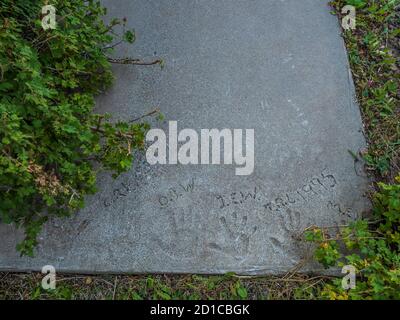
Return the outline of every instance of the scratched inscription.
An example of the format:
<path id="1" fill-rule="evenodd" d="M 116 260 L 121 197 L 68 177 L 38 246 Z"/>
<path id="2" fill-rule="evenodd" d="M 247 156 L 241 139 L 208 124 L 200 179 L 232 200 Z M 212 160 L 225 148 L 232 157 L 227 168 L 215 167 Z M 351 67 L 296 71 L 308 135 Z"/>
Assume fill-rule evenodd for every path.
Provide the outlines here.
<path id="1" fill-rule="evenodd" d="M 248 203 L 248 202 L 259 201 L 261 200 L 263 196 L 261 192 L 260 193 L 260 188 L 254 187 L 254 189 L 245 191 L 240 191 L 234 192 L 227 194 L 218 194 L 214 197 L 219 201 L 220 207 L 218 208 L 223 209 L 227 207 L 232 206 Z"/>
<path id="2" fill-rule="evenodd" d="M 327 170 L 323 170 L 319 176 L 311 178 L 310 180 L 305 183 L 299 188 L 291 192 L 283 193 L 279 195 L 274 199 L 264 204 L 264 208 L 272 212 L 279 212 L 284 210 L 295 204 L 304 203 L 309 201 L 313 199 L 317 196 L 321 196 L 330 192 L 335 188 L 338 183 L 334 175 L 327 172 Z"/>
<path id="3" fill-rule="evenodd" d="M 194 178 L 192 178 L 189 183 L 185 184 L 179 183 L 176 187 L 172 187 L 168 189 L 166 193 L 162 195 L 158 198 L 158 201 L 161 207 L 167 207 L 172 205 L 178 201 L 179 199 L 184 197 L 188 194 L 193 193 L 195 188 L 195 182 Z"/>
<path id="4" fill-rule="evenodd" d="M 263 207 L 265 211 L 274 212 L 281 212 L 296 204 L 305 203 L 312 200 L 318 196 L 322 196 L 333 191 L 338 183 L 334 175 L 330 173 L 325 169 L 320 174 L 309 179 L 300 187 L 293 191 L 285 192 L 278 194 L 279 195 L 271 199 L 271 198 L 263 192 L 261 188 L 256 186 L 251 190 L 242 190 L 224 194 L 219 194 L 215 195 L 219 205 L 219 209 L 224 209 L 230 207 L 240 206 L 250 202 L 254 202 L 258 203 Z"/>
<path id="5" fill-rule="evenodd" d="M 178 183 L 168 188 L 156 198 L 159 206 L 168 210 L 167 223 L 170 229 L 169 237 L 155 236 L 154 240 L 169 256 L 184 259 L 192 259 L 208 248 L 215 252 L 233 257 L 237 261 L 243 262 L 251 255 L 253 243 L 259 235 L 261 216 L 252 214 L 245 208 L 249 205 L 256 204 L 255 208 L 257 213 L 263 215 L 269 212 L 276 213 L 288 213 L 284 220 L 282 215 L 278 215 L 283 219 L 277 221 L 282 227 L 281 236 L 270 239 L 274 247 L 285 248 L 282 244 L 300 228 L 299 220 L 300 212 L 291 210 L 291 206 L 302 204 L 327 195 L 334 191 L 338 183 L 336 177 L 328 169 L 324 169 L 318 174 L 307 179 L 296 189 L 279 193 L 274 192 L 274 197 L 266 193 L 262 186 L 255 186 L 233 190 L 229 192 L 212 195 L 216 200 L 217 210 L 213 214 L 198 208 L 198 204 L 187 201 L 197 189 L 194 177 L 187 181 Z M 111 194 L 103 200 L 104 207 L 111 206 L 129 195 L 135 182 L 121 182 L 113 189 Z M 326 207 L 348 217 L 352 211 L 329 200 Z M 177 204 L 181 200 L 188 204 L 182 207 Z M 216 236 L 209 236 L 216 231 Z M 207 229 L 210 233 L 206 236 Z"/>
<path id="6" fill-rule="evenodd" d="M 115 203 L 122 198 L 127 196 L 131 191 L 131 184 L 129 183 L 125 183 L 121 182 L 118 187 L 114 188 L 112 193 L 111 196 L 107 197 L 103 200 L 103 203 L 105 207 L 109 207 Z"/>
<path id="7" fill-rule="evenodd" d="M 327 205 L 327 208 L 336 211 L 337 213 L 345 218 L 355 218 L 355 216 L 351 208 L 346 207 L 338 203 L 332 202 L 334 201 L 329 201 Z"/>

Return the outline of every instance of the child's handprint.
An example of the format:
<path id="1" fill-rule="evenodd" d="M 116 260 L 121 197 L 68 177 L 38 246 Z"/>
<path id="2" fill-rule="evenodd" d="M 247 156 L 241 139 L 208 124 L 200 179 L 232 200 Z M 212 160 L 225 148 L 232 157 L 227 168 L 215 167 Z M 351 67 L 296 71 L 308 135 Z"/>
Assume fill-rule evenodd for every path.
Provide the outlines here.
<path id="1" fill-rule="evenodd" d="M 257 226 L 249 223 L 247 215 L 238 214 L 235 210 L 233 213 L 223 216 L 219 218 L 219 223 L 221 227 L 225 241 L 220 245 L 216 243 L 210 243 L 209 246 L 213 249 L 217 250 L 229 255 L 233 256 L 237 259 L 243 259 L 248 255 L 249 251 L 249 246 L 251 237 L 255 234 L 257 230 Z"/>

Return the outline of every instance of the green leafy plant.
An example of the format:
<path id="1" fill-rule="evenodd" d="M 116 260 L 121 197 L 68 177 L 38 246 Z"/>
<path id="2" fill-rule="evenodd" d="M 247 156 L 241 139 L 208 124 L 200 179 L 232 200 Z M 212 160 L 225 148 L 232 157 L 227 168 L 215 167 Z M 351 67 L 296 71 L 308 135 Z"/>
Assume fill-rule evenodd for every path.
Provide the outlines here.
<path id="1" fill-rule="evenodd" d="M 358 277 L 355 288 L 350 290 L 343 290 L 340 278 L 326 284 L 321 294 L 324 297 L 334 299 L 400 299 L 400 179 L 399 175 L 396 184 L 390 185 L 379 183 L 379 191 L 375 195 L 373 201 L 373 219 L 360 219 L 340 228 L 336 234 L 332 236 L 332 230 L 314 227 L 304 233 L 306 240 L 316 243 L 315 258 L 327 268 L 331 266 L 341 267 L 345 265 L 351 265 L 356 268 Z M 338 251 L 339 246 L 344 246 L 344 250 Z"/>
<path id="2" fill-rule="evenodd" d="M 94 97 L 109 87 L 113 80 L 109 55 L 117 44 L 124 42 L 133 43 L 135 39 L 134 31 L 125 29 L 127 19 L 114 19 L 107 25 L 102 20 L 107 11 L 98 1 L 70 0 L 55 0 L 51 2 L 57 9 L 57 29 L 43 30 L 41 23 L 41 9 L 48 1 L 36 0 L 2 0 L 0 4 L 0 218 L 2 222 L 14 224 L 25 229 L 25 240 L 17 246 L 21 254 L 32 255 L 42 225 L 52 216 L 66 216 L 83 207 L 85 195 L 96 193 L 96 176 L 102 170 L 110 170 L 116 175 L 129 169 L 132 163 L 134 150 L 143 148 L 145 135 L 148 128 L 147 123 L 131 122 L 112 122 L 110 114 L 97 114 L 93 112 Z M 113 31 L 115 26 L 121 26 L 124 30 L 120 37 Z M 145 65 L 135 58 L 129 63 Z"/>
<path id="3" fill-rule="evenodd" d="M 365 131 L 369 146 L 362 155 L 370 172 L 384 178 L 389 176 L 392 169 L 399 170 L 400 166 L 399 148 L 400 144 L 400 75 L 399 43 L 398 39 L 400 32 L 400 0 L 335 0 L 330 3 L 340 20 L 346 15 L 340 12 L 345 5 L 353 5 L 356 9 L 356 26 L 354 30 L 343 31 L 343 36 L 348 52 L 351 69 L 356 86 L 358 100 L 362 114 Z"/>
<path id="4" fill-rule="evenodd" d="M 400 96 L 399 49 L 398 36 L 400 32 L 399 0 L 338 0 L 330 2 L 335 12 L 342 19 L 341 9 L 346 5 L 356 6 L 356 29 L 342 32 L 348 50 L 350 63 L 364 122 L 366 136 L 369 144 L 367 149 L 360 153 L 366 164 L 366 168 L 383 182 L 378 183 L 376 192 L 372 198 L 373 210 L 372 217 L 357 220 L 333 232 L 332 228 L 313 227 L 305 231 L 305 239 L 316 244 L 314 255 L 316 260 L 326 267 L 341 267 L 345 265 L 353 265 L 357 271 L 356 288 L 348 290 L 342 289 L 342 277 L 324 282 L 321 286 L 312 288 L 308 295 L 331 299 L 400 299 L 400 177 L 393 179 L 399 172 L 400 120 Z M 356 154 L 356 161 L 360 160 Z"/>

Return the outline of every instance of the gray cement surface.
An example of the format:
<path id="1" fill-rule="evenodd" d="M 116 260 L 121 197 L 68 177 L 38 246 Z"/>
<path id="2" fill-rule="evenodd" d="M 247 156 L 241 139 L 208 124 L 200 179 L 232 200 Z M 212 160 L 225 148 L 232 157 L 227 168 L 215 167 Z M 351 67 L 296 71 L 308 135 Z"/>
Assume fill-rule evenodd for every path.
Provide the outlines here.
<path id="1" fill-rule="evenodd" d="M 160 57 L 166 61 L 166 68 L 131 66 L 115 66 L 116 84 L 108 93 L 98 99 L 98 112 L 111 112 L 116 119 L 134 119 L 158 106 L 168 120 L 177 120 L 179 129 L 226 128 L 255 129 L 255 166 L 253 175 L 236 177 L 233 165 L 148 165 L 143 156 L 138 158 L 133 169 L 116 180 L 106 175 L 99 177 L 99 194 L 88 199 L 86 208 L 67 220 L 52 220 L 43 231 L 35 258 L 20 258 L 14 247 L 23 236 L 11 226 L 0 225 L 0 270 L 40 270 L 43 265 L 54 265 L 58 271 L 81 272 L 109 272 L 222 273 L 230 271 L 246 274 L 283 273 L 291 269 L 309 253 L 308 246 L 294 239 L 308 225 L 334 225 L 343 223 L 360 215 L 370 205 L 364 195 L 368 181 L 347 150 L 356 152 L 365 145 L 359 110 L 354 98 L 354 91 L 337 17 L 331 15 L 327 4 L 319 0 L 202 0 L 105 0 L 109 17 L 127 17 L 129 26 L 136 28 L 137 40 L 133 46 L 118 47 L 115 57 L 134 56 L 148 61 Z M 309 264 L 302 270 L 319 270 L 317 265 Z M 154 123 L 166 130 L 167 123 Z"/>

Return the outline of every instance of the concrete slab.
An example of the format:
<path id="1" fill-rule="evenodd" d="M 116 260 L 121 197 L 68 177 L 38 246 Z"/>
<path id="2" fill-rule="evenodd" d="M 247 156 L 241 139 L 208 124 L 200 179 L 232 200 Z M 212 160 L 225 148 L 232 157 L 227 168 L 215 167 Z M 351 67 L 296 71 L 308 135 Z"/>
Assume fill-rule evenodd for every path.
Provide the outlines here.
<path id="1" fill-rule="evenodd" d="M 160 56 L 167 62 L 164 70 L 152 67 L 115 66 L 117 81 L 112 90 L 98 100 L 98 112 L 112 112 L 116 119 L 134 119 L 158 105 L 168 120 L 178 121 L 178 129 L 191 128 L 199 132 L 204 128 L 255 129 L 255 166 L 252 175 L 237 176 L 233 165 L 149 165 L 143 156 L 138 158 L 134 169 L 115 181 L 105 174 L 99 180 L 100 193 L 88 199 L 87 208 L 68 220 L 52 220 L 41 236 L 36 258 L 20 258 L 14 247 L 22 235 L 10 226 L 0 225 L 0 270 L 39 270 L 44 265 L 54 265 L 58 271 L 83 272 L 109 272 L 222 273 L 230 271 L 246 274 L 283 273 L 295 266 L 307 253 L 307 247 L 293 239 L 304 228 L 312 224 L 335 225 L 354 218 L 369 206 L 364 194 L 368 182 L 347 150 L 356 152 L 365 145 L 359 111 L 354 99 L 354 91 L 338 23 L 327 4 L 319 0 L 244 1 L 236 0 L 163 0 L 104 0 L 110 17 L 128 17 L 129 25 L 136 29 L 138 41 L 133 47 L 119 47 L 116 57 L 133 56 L 150 60 Z M 316 265 L 307 265 L 304 270 L 318 270 Z M 159 126 L 167 131 L 168 121 Z"/>

